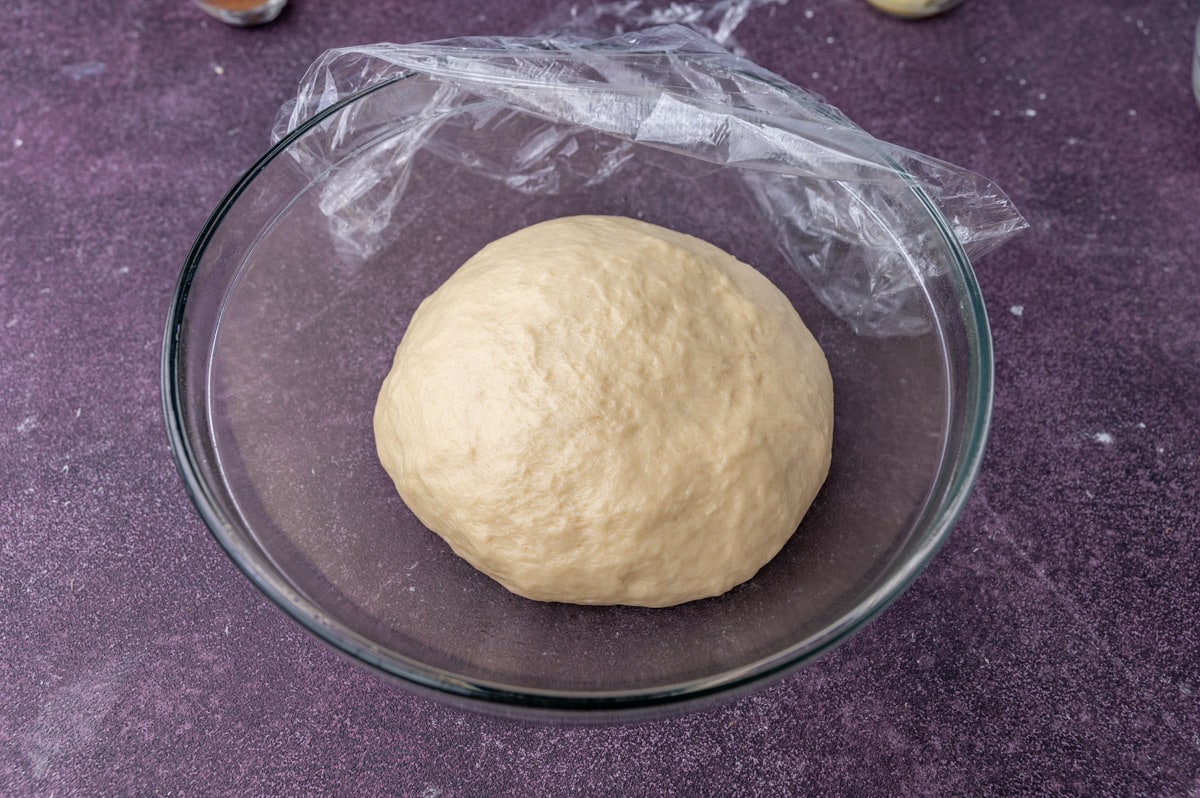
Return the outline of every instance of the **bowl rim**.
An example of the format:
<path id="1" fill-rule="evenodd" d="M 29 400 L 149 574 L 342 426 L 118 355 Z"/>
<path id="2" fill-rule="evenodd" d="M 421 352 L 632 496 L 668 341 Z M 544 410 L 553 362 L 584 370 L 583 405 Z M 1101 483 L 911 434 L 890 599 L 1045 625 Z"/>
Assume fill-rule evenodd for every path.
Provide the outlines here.
<path id="1" fill-rule="evenodd" d="M 415 74 L 409 71 L 349 95 L 307 119 L 273 145 L 231 186 L 206 220 L 188 252 L 171 297 L 161 352 L 160 384 L 163 412 L 170 448 L 185 489 L 212 536 L 234 564 L 256 588 L 300 626 L 337 651 L 374 672 L 399 680 L 405 686 L 467 708 L 538 718 L 614 718 L 697 706 L 725 696 L 733 696 L 798 669 L 838 646 L 884 610 L 908 588 L 942 546 L 962 512 L 980 469 L 990 427 L 993 404 L 994 365 L 990 329 L 982 294 L 969 259 L 945 218 L 917 181 L 892 162 L 927 211 L 953 259 L 963 292 L 958 304 L 969 349 L 978 356 L 968 360 L 964 412 L 965 443 L 921 514 L 933 516 L 915 526 L 925 530 L 911 554 L 835 623 L 817 633 L 753 663 L 713 675 L 664 686 L 622 691 L 569 691 L 522 688 L 462 676 L 397 655 L 337 623 L 285 579 L 255 562 L 255 549 L 239 538 L 234 521 L 219 510 L 213 487 L 203 477 L 195 447 L 187 435 L 181 366 L 184 315 L 195 276 L 210 241 L 237 200 L 262 172 L 291 145 L 332 116 L 366 96 Z"/>

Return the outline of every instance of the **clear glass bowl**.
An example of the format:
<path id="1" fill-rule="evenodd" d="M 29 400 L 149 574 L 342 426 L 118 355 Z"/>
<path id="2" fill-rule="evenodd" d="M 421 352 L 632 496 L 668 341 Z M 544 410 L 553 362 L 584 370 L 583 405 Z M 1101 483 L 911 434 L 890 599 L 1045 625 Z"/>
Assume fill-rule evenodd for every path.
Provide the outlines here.
<path id="1" fill-rule="evenodd" d="M 1197 103 L 1200 103 L 1200 22 L 1196 26 L 1193 57 L 1192 74 L 1192 81 L 1193 93 Z"/>
<path id="2" fill-rule="evenodd" d="M 173 300 L 164 341 L 162 379 L 169 437 L 184 483 L 215 538 L 252 582 L 298 623 L 351 658 L 420 691 L 463 705 L 509 714 L 576 720 L 607 720 L 664 713 L 727 698 L 800 667 L 846 638 L 903 592 L 944 541 L 964 503 L 982 457 L 991 408 L 992 360 L 985 310 L 967 258 L 941 217 L 915 187 L 907 201 L 928 219 L 926 234 L 900 244 L 941 267 L 922 289 L 928 333 L 887 338 L 858 335 L 822 307 L 767 237 L 754 208 L 728 169 L 664 170 L 661 151 L 639 169 L 640 150 L 618 174 L 601 184 L 552 196 L 530 196 L 421 152 L 415 157 L 394 244 L 361 263 L 338 258 L 318 203 L 321 188 L 339 169 L 309 179 L 288 155 L 307 137 L 336 125 L 351 106 L 364 115 L 392 89 L 386 84 L 341 102 L 299 128 L 255 164 L 215 209 L 186 260 Z M 751 580 L 720 597 L 666 609 L 579 606 L 533 602 L 510 594 L 460 559 L 410 514 L 376 459 L 371 425 L 375 397 L 411 313 L 466 257 L 497 236 L 540 220 L 579 212 L 633 216 L 704 237 L 759 268 L 792 299 L 829 356 L 836 392 L 835 440 L 830 478 L 792 541 Z M 360 126 L 342 146 L 347 161 L 377 145 L 388 126 Z"/>

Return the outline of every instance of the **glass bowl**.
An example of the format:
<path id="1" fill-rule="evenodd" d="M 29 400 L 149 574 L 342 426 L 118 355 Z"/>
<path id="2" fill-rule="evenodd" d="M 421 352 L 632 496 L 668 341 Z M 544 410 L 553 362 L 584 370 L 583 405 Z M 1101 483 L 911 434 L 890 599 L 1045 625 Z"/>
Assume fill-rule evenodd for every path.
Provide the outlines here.
<path id="1" fill-rule="evenodd" d="M 227 194 L 202 230 L 181 272 L 167 323 L 161 371 L 169 439 L 186 487 L 213 535 L 244 574 L 294 620 L 345 655 L 416 690 L 466 707 L 523 716 L 584 721 L 659 715 L 732 697 L 808 663 L 858 629 L 904 591 L 947 537 L 977 474 L 991 410 L 992 360 L 985 310 L 969 262 L 944 220 L 914 185 L 908 200 L 928 221 L 923 234 L 897 244 L 940 266 L 921 280 L 920 304 L 927 332 L 889 337 L 861 336 L 823 307 L 772 243 L 731 169 L 661 169 L 666 154 L 633 149 L 630 162 L 609 180 L 549 195 L 528 195 L 461 165 L 416 153 L 391 244 L 364 260 L 340 255 L 321 207 L 322 188 L 388 136 L 387 124 L 360 126 L 340 143 L 341 164 L 311 178 L 290 158 L 353 111 L 364 120 L 393 87 L 387 83 L 346 99 L 305 123 L 268 152 Z M 372 429 L 373 402 L 409 318 L 419 302 L 487 241 L 538 220 L 580 213 L 632 216 L 700 236 L 761 269 L 793 302 L 826 351 L 834 379 L 836 410 L 832 466 L 827 482 L 790 543 L 752 579 L 722 596 L 664 609 L 541 604 L 512 595 L 464 562 L 408 511 L 376 458 Z"/>

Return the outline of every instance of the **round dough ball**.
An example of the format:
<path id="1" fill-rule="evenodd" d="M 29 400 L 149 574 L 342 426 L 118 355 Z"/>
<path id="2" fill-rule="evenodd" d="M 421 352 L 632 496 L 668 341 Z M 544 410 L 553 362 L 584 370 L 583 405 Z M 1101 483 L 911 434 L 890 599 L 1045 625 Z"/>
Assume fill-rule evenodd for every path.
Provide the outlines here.
<path id="1" fill-rule="evenodd" d="M 667 606 L 722 593 L 753 576 L 789 539 L 828 474 L 832 433 L 832 383 L 825 357 L 787 298 L 759 272 L 705 241 L 653 225 L 621 217 L 579 216 L 538 223 L 487 245 L 423 302 L 411 320 L 379 395 L 374 422 L 379 457 L 411 511 L 461 556 L 513 592 L 533 599 L 576 603 Z"/>

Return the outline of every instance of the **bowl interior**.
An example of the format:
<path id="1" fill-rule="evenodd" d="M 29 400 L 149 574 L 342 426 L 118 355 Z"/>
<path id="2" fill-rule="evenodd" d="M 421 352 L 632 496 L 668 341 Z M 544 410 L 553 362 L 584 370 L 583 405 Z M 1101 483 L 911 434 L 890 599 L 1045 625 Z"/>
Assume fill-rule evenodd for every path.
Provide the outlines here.
<path id="1" fill-rule="evenodd" d="M 848 634 L 901 591 L 945 536 L 971 481 L 985 434 L 990 386 L 986 326 L 966 260 L 933 215 L 919 257 L 946 265 L 924 286 L 928 333 L 890 338 L 859 336 L 820 305 L 769 239 L 754 207 L 729 169 L 695 169 L 678 156 L 635 148 L 630 160 L 607 181 L 548 194 L 531 195 L 435 154 L 436 145 L 415 153 L 388 247 L 363 260 L 338 253 L 322 206 L 340 169 L 312 178 L 287 154 L 309 137 L 325 135 L 344 107 L 272 151 L 231 193 L 204 230 L 181 279 L 164 356 L 168 414 L 181 470 L 210 528 L 240 567 L 283 608 L 327 641 L 369 664 L 415 683 L 489 701 L 657 700 L 723 689 L 798 665 Z M 457 557 L 407 510 L 375 456 L 371 419 L 377 392 L 413 310 L 455 269 L 486 242 L 533 222 L 576 213 L 616 214 L 640 218 L 707 239 L 763 271 L 794 303 L 825 349 L 835 381 L 836 413 L 832 468 L 827 483 L 793 539 L 756 577 L 723 596 L 666 609 L 539 604 L 510 594 Z M 379 144 L 382 127 L 341 145 L 346 164 Z M 581 134 L 580 147 L 605 145 L 598 134 Z M 386 87 L 354 102 L 382 102 Z"/>

